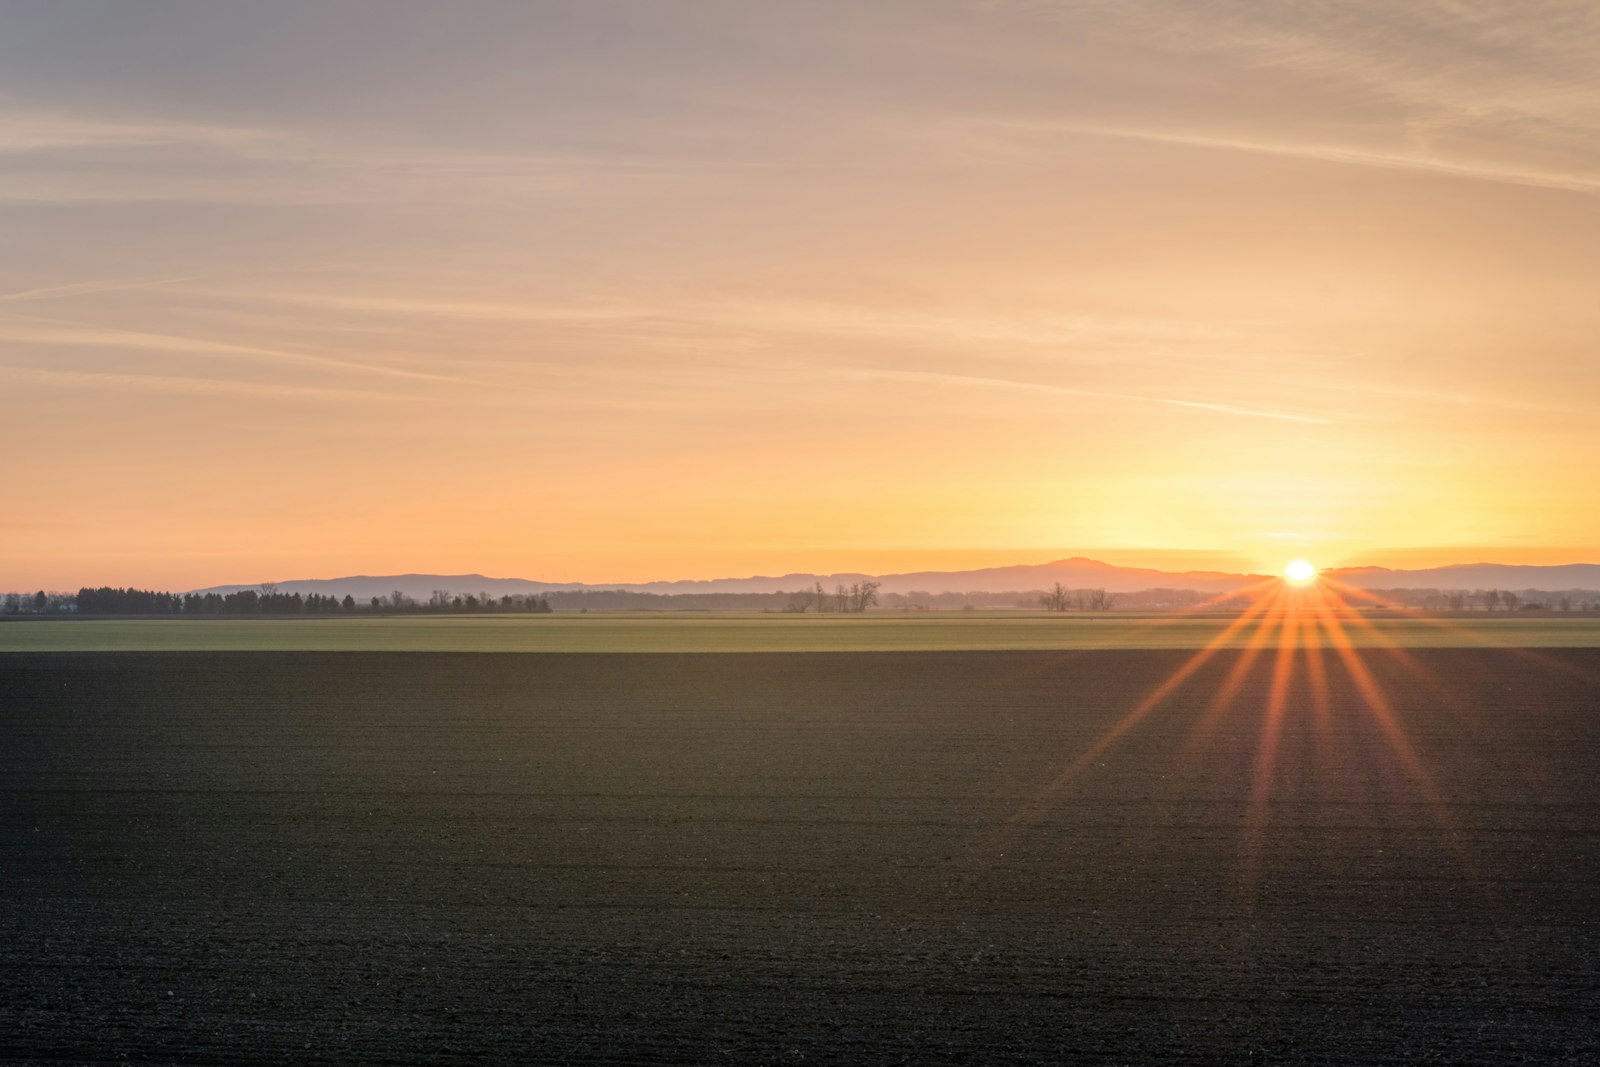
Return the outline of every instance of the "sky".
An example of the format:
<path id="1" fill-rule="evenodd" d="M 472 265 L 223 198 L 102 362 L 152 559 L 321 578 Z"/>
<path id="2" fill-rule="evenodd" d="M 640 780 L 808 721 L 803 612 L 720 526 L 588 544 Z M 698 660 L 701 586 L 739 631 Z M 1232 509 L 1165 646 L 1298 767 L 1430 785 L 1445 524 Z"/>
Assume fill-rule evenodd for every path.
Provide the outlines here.
<path id="1" fill-rule="evenodd" d="M 1600 561 L 1600 5 L 1574 2 L 1133 0 L 379 2 L 245 4 L 0 0 L 0 478 L 0 587 L 63 589 L 102 583 L 162 587 L 417 571 L 609 582 L 845 569 L 883 572 L 1037 562 L 1077 553 L 1139 566 L 1275 570 L 1300 555 L 1321 564 Z"/>

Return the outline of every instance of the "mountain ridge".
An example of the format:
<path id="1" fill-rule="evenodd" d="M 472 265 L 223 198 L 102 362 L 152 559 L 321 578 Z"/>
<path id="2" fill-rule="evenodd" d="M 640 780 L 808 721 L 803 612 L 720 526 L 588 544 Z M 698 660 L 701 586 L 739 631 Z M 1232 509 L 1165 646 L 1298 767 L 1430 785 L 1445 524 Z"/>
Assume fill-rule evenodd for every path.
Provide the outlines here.
<path id="1" fill-rule="evenodd" d="M 398 591 L 424 601 L 435 589 L 454 594 L 524 595 L 558 591 L 605 590 L 670 594 L 701 593 L 772 593 L 808 589 L 820 582 L 826 588 L 863 581 L 878 581 L 883 593 L 1024 592 L 1048 587 L 1058 581 L 1072 588 L 1102 588 L 1118 594 L 1157 588 L 1185 589 L 1214 594 L 1239 590 L 1271 576 L 1200 570 L 1174 571 L 1116 565 L 1075 555 L 1041 564 L 1022 564 L 957 571 L 922 571 L 877 575 L 860 572 L 813 573 L 803 572 L 735 578 L 693 579 L 611 583 L 553 582 L 521 578 L 495 578 L 480 574 L 446 575 L 413 572 L 393 575 L 358 575 L 321 579 L 296 579 L 267 583 L 212 586 L 192 592 L 224 594 L 273 584 L 279 592 L 357 597 L 364 600 Z M 1600 589 L 1600 564 L 1529 565 L 1474 563 L 1409 570 L 1370 565 L 1328 569 L 1326 574 L 1360 588 L 1435 588 L 1443 590 L 1504 589 Z"/>

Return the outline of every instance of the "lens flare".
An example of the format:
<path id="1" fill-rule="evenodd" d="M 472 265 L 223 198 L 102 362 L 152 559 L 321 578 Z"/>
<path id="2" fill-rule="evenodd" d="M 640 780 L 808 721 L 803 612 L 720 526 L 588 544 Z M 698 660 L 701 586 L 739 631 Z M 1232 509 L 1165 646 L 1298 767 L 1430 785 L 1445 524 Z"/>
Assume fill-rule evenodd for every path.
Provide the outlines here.
<path id="1" fill-rule="evenodd" d="M 1361 713 L 1377 727 L 1387 759 L 1375 753 L 1373 772 L 1396 770 L 1427 804 L 1466 871 L 1476 871 L 1476 861 L 1451 812 L 1447 798 L 1404 728 L 1404 718 L 1371 662 L 1390 659 L 1424 685 L 1437 683 L 1425 666 L 1392 641 L 1362 614 L 1364 606 L 1382 604 L 1375 596 L 1320 573 L 1306 560 L 1297 560 L 1285 567 L 1282 579 L 1267 579 L 1226 599 L 1246 605 L 1232 620 L 1082 751 L 1063 753 L 1061 769 L 1045 781 L 996 832 L 985 840 L 973 870 L 980 871 L 1004 856 L 1009 843 L 1044 819 L 1080 775 L 1088 774 L 1147 720 L 1184 703 L 1179 692 L 1199 686 L 1212 690 L 1199 716 L 1191 720 L 1184 755 L 1173 773 L 1181 777 L 1206 761 L 1208 747 L 1260 701 L 1256 745 L 1240 842 L 1240 888 L 1252 905 L 1267 869 L 1276 790 L 1283 784 L 1286 731 L 1296 715 L 1310 714 L 1317 743 L 1326 747 L 1326 764 L 1317 772 L 1330 789 L 1341 788 L 1353 757 L 1342 751 L 1338 718 Z M 1334 705 L 1331 671 L 1340 670 L 1357 697 L 1348 707 Z M 1217 656 L 1231 658 L 1221 678 L 1201 676 L 1201 669 Z M 1263 659 L 1268 663 L 1265 692 L 1251 691 Z M 1418 624 L 1447 625 L 1418 615 Z"/>

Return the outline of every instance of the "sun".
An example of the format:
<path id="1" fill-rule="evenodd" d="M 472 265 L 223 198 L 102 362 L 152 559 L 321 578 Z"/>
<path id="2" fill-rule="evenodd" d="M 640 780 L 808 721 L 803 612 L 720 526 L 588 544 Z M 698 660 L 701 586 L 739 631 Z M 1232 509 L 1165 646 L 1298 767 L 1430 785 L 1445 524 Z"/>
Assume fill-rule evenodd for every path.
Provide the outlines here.
<path id="1" fill-rule="evenodd" d="M 1284 570 L 1284 574 L 1288 581 L 1296 585 L 1304 585 L 1309 583 L 1317 577 L 1318 571 L 1316 567 L 1308 561 L 1303 559 L 1297 559 L 1287 564 Z"/>

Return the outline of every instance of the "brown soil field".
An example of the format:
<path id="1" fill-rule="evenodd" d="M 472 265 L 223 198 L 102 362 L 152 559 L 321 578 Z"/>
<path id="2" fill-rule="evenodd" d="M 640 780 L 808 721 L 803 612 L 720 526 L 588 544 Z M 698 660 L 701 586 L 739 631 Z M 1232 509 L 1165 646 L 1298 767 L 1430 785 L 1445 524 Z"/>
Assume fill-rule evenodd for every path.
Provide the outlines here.
<path id="1" fill-rule="evenodd" d="M 1334 652 L 1299 653 L 1275 678 L 1272 654 L 1255 661 L 1230 702 L 1213 703 L 1243 653 L 1218 653 L 1137 723 L 1125 717 L 1194 655 L 1185 651 L 778 654 L 17 654 L 0 656 L 0 1054 L 5 1063 L 854 1063 L 1011 1062 L 1596 1063 L 1600 1047 L 1600 650 L 1427 650 L 1353 653 L 1368 685 Z"/>

